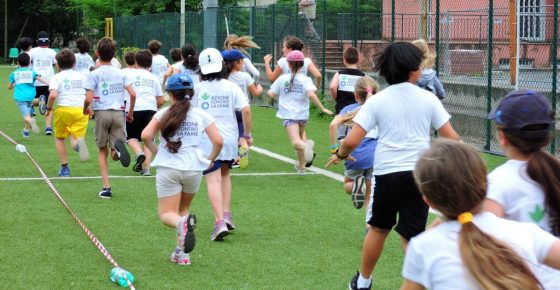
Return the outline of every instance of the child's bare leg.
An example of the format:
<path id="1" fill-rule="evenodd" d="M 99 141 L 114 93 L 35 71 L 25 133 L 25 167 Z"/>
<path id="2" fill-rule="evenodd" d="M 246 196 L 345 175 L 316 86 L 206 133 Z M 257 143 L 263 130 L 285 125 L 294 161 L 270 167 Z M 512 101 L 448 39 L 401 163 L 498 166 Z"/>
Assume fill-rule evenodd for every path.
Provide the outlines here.
<path id="1" fill-rule="evenodd" d="M 144 145 L 143 149 L 145 156 L 145 160 L 143 164 L 143 168 L 145 169 L 149 169 L 150 168 L 150 164 L 152 160 L 153 156 L 153 153 L 145 146 Z"/>
<path id="2" fill-rule="evenodd" d="M 137 155 L 142 152 L 142 147 L 140 143 L 137 139 L 133 138 L 128 140 L 128 144 L 134 152 Z"/>
<path id="3" fill-rule="evenodd" d="M 206 174 L 207 187 L 209 199 L 211 204 L 213 213 L 216 221 L 223 220 L 223 212 L 222 189 L 222 178 L 220 169 L 216 171 Z"/>
<path id="4" fill-rule="evenodd" d="M 223 212 L 231 212 L 230 209 L 231 202 L 232 190 L 231 178 L 229 172 L 229 168 L 227 165 L 223 164 L 221 169 L 222 199 Z"/>
<path id="5" fill-rule="evenodd" d="M 108 174 L 108 163 L 107 159 L 108 153 L 108 147 L 106 146 L 104 147 L 99 147 L 98 156 L 100 172 L 102 179 L 103 184 L 103 188 L 109 188 L 110 186 Z"/>
<path id="6" fill-rule="evenodd" d="M 27 129 L 27 132 L 30 128 L 30 121 L 32 117 L 28 115 L 29 116 L 24 117 L 24 127 L 26 131 Z"/>
<path id="7" fill-rule="evenodd" d="M 52 114 L 47 116 L 46 115 L 45 121 L 45 125 L 47 128 L 51 128 L 52 126 Z"/>
<path id="8" fill-rule="evenodd" d="M 344 190 L 347 194 L 351 194 L 353 188 L 354 180 L 348 177 L 344 177 Z"/>
<path id="9" fill-rule="evenodd" d="M 67 152 L 66 148 L 65 139 L 63 138 L 56 138 L 55 141 L 55 147 L 60 160 L 61 165 L 62 164 L 66 164 L 68 163 L 67 156 Z"/>
<path id="10" fill-rule="evenodd" d="M 305 164 L 304 151 L 306 145 L 304 141 L 302 140 L 300 130 L 300 126 L 297 124 L 291 124 L 286 127 L 287 134 L 293 147 L 296 151 L 298 159 L 298 167 L 301 168 L 305 168 Z"/>

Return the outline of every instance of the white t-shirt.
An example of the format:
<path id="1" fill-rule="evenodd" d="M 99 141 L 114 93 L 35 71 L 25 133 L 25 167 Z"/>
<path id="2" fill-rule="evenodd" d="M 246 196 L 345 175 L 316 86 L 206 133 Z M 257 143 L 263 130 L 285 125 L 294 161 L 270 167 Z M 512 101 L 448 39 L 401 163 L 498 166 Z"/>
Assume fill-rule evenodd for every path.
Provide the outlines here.
<path id="1" fill-rule="evenodd" d="M 431 93 L 409 82 L 405 82 L 388 87 L 367 100 L 353 120 L 366 131 L 374 130 L 377 126 L 379 134 L 377 146 L 374 155 L 374 171 L 377 176 L 396 172 L 409 171 L 413 170 L 421 152 L 430 147 L 430 128 L 438 129 L 449 121 L 450 117 L 439 100 Z"/>
<path id="2" fill-rule="evenodd" d="M 289 64 L 286 58 L 287 57 L 283 57 L 278 60 L 277 65 L 282 69 L 282 73 L 285 74 L 290 74 L 291 72 L 289 66 Z M 304 58 L 304 64 L 299 73 L 307 76 L 308 74 L 308 67 L 312 62 L 308 57 Z"/>
<path id="3" fill-rule="evenodd" d="M 283 119 L 300 120 L 307 120 L 309 117 L 309 103 L 308 91 L 316 91 L 317 89 L 310 78 L 302 74 L 297 74 L 294 79 L 291 91 L 289 91 L 289 87 L 291 76 L 291 74 L 282 74 L 271 86 L 269 90 L 278 95 L 278 104 L 279 108 L 277 112 L 276 117 Z"/>
<path id="4" fill-rule="evenodd" d="M 92 58 L 89 54 L 85 53 L 84 54 L 80 53 L 76 53 L 75 55 L 76 61 L 74 68 L 77 72 L 81 73 L 85 76 L 87 77 L 88 76 L 90 72 L 90 68 L 95 67 L 95 64 Z"/>
<path id="5" fill-rule="evenodd" d="M 129 67 L 126 67 L 121 69 L 121 71 L 125 73 L 125 75 L 132 81 L 133 79 L 133 77 L 132 73 L 137 69 Z M 129 111 L 130 103 L 130 96 L 127 90 L 125 88 L 124 93 L 124 99 L 126 103 L 125 113 Z M 136 105 L 135 106 L 136 108 Z"/>
<path id="6" fill-rule="evenodd" d="M 516 221 L 534 223 L 543 229 L 548 232 L 552 231 L 549 224 L 549 217 L 546 213 L 545 208 L 545 194 L 541 186 L 529 177 L 526 170 L 527 165 L 527 161 L 511 160 L 493 170 L 488 176 L 488 183 L 487 198 L 491 199 L 500 204 L 503 209 L 505 214 L 504 218 Z"/>
<path id="7" fill-rule="evenodd" d="M 248 87 L 253 84 L 254 84 L 254 81 L 250 74 L 240 71 L 236 71 L 238 72 L 231 73 L 227 79 L 231 81 L 238 85 L 247 97 L 249 97 L 249 93 Z"/>
<path id="8" fill-rule="evenodd" d="M 86 77 L 82 74 L 72 69 L 68 69 L 58 73 L 52 77 L 50 81 L 49 90 L 57 90 L 58 96 L 56 100 L 59 106 L 74 107 L 83 107 L 86 92 L 84 88 L 86 81 Z"/>
<path id="9" fill-rule="evenodd" d="M 46 47 L 36 47 L 31 49 L 28 53 L 30 56 L 32 69 L 40 76 L 46 79 L 50 79 L 54 74 L 55 72 L 53 67 L 57 62 L 55 57 L 56 53 L 53 49 Z M 35 86 L 46 86 L 48 85 L 36 80 L 35 82 Z"/>
<path id="10" fill-rule="evenodd" d="M 168 68 L 169 62 L 166 57 L 160 54 L 158 54 L 153 56 L 152 61 L 151 72 L 158 77 L 160 84 L 162 84 L 164 75 Z"/>
<path id="11" fill-rule="evenodd" d="M 447 221 L 411 239 L 406 251 L 402 274 L 404 278 L 417 283 L 430 290 L 467 290 L 480 289 L 480 287 L 472 277 L 464 265 L 460 256 L 458 239 L 461 226 L 457 221 Z M 499 240 L 504 242 L 514 249 L 527 263 L 533 272 L 544 286 L 544 289 L 560 289 L 560 271 L 554 270 L 542 264 L 556 239 L 555 237 L 532 224 L 515 222 L 499 218 L 488 212 L 478 214 L 474 218 L 474 222 L 481 230 Z"/>
<path id="12" fill-rule="evenodd" d="M 154 74 L 149 71 L 145 69 L 135 69 L 128 71 L 127 75 L 132 81 L 132 86 L 136 94 L 136 98 L 134 110 L 137 111 L 157 111 L 157 101 L 156 97 L 163 96 L 161 85 L 158 79 Z M 127 104 L 128 107 L 128 101 Z"/>
<path id="13" fill-rule="evenodd" d="M 111 65 L 116 68 L 119 69 L 123 68 L 122 67 L 120 63 L 117 59 L 113 57 L 111 60 Z M 96 65 L 99 64 L 100 60 L 98 59 L 95 61 Z"/>
<path id="14" fill-rule="evenodd" d="M 151 164 L 152 167 L 161 166 L 185 171 L 189 170 L 200 171 L 207 169 L 210 164 L 210 160 L 208 160 L 201 147 L 203 135 L 206 137 L 205 130 L 214 120 L 209 114 L 192 106 L 187 113 L 187 117 L 170 140 L 181 140 L 181 146 L 177 153 L 170 153 L 166 147 L 167 141 L 160 135 L 159 140 L 160 140 L 158 152 Z M 160 121 L 169 109 L 169 107 L 165 107 L 158 112 L 152 117 Z"/>
<path id="15" fill-rule="evenodd" d="M 191 79 L 193 83 L 193 87 L 194 86 L 200 82 L 200 75 L 195 71 L 190 69 L 186 69 L 185 66 L 182 65 L 178 67 L 179 70 L 179 74 L 184 74 L 188 75 Z"/>
<path id="16" fill-rule="evenodd" d="M 90 90 L 94 92 L 93 106 L 93 110 L 124 110 L 124 92 L 126 87 L 132 84 L 132 80 L 123 72 L 121 70 L 109 65 L 102 65 L 89 74 L 85 87 L 86 90 Z"/>
<path id="17" fill-rule="evenodd" d="M 216 125 L 223 139 L 224 143 L 223 147 L 217 159 L 220 160 L 232 160 L 236 158 L 238 154 L 238 139 L 239 135 L 235 111 L 240 111 L 244 108 L 249 106 L 247 98 L 236 84 L 225 79 L 217 81 L 203 81 L 197 84 L 194 89 L 195 93 L 192 99 L 192 104 L 196 107 L 208 113 L 215 118 Z M 207 155 L 211 154 L 212 144 L 206 135 L 204 136 L 202 148 Z"/>

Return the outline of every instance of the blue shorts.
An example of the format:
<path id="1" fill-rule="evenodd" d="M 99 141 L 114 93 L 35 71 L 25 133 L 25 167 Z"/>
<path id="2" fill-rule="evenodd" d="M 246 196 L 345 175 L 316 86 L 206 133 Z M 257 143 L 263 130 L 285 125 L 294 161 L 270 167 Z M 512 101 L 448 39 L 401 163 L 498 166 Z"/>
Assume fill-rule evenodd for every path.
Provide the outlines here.
<path id="1" fill-rule="evenodd" d="M 222 165 L 223 164 L 227 165 L 231 170 L 234 160 L 215 160 L 214 162 L 214 166 L 208 169 L 204 170 L 202 174 L 205 175 L 209 173 L 211 173 L 220 169 L 221 169 Z"/>
<path id="2" fill-rule="evenodd" d="M 307 122 L 307 120 L 298 120 L 288 119 L 284 119 L 283 122 L 283 126 L 285 127 L 289 126 L 293 124 L 302 125 L 300 126 L 305 126 Z"/>
<path id="3" fill-rule="evenodd" d="M 30 116 L 31 111 L 32 107 L 32 101 L 16 101 L 16 103 L 20 112 L 21 116 L 24 118 Z"/>

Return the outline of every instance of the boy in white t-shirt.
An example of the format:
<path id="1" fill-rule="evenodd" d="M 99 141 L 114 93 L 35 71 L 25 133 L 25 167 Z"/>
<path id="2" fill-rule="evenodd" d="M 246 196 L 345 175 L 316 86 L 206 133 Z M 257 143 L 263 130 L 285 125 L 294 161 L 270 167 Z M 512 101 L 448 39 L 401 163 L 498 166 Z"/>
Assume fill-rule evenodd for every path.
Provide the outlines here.
<path id="1" fill-rule="evenodd" d="M 109 177 L 107 159 L 110 149 L 111 156 L 113 160 L 119 160 L 124 167 L 128 167 L 130 163 L 130 157 L 125 145 L 125 117 L 123 114 L 125 109 L 124 98 L 124 94 L 125 88 L 130 96 L 129 105 L 129 110 L 126 114 L 126 121 L 132 123 L 136 97 L 136 93 L 132 88 L 132 81 L 119 69 L 112 66 L 111 61 L 115 54 L 116 48 L 116 43 L 110 38 L 104 37 L 98 42 L 97 51 L 101 65 L 89 75 L 85 88 L 87 90 L 83 108 L 84 114 L 90 115 L 94 115 L 95 125 L 96 144 L 99 152 L 98 157 L 100 169 L 100 173 L 103 183 L 103 188 L 99 193 L 99 197 L 104 198 L 111 198 L 112 192 L 109 181 Z M 92 103 L 94 108 L 89 108 Z"/>
<path id="2" fill-rule="evenodd" d="M 39 46 L 31 49 L 29 53 L 31 60 L 32 69 L 40 76 L 48 80 L 55 74 L 54 67 L 56 63 L 55 54 L 57 53 L 52 49 L 48 47 L 50 42 L 48 33 L 42 31 L 37 34 L 37 42 Z M 44 83 L 36 80 L 35 84 L 36 94 L 33 106 L 39 106 L 39 111 L 42 115 L 46 113 L 46 104 L 48 100 L 49 92 L 49 87 Z M 51 126 L 52 118 L 53 117 L 49 116 L 45 118 L 46 127 L 45 130 L 45 135 L 52 135 L 52 130 Z"/>
<path id="3" fill-rule="evenodd" d="M 162 46 L 161 42 L 157 40 L 151 40 L 148 44 L 148 49 L 152 54 L 153 56 L 151 68 L 151 72 L 158 77 L 160 85 L 163 85 L 164 76 L 170 66 L 169 62 L 166 57 L 160 54 L 159 53 Z"/>
<path id="4" fill-rule="evenodd" d="M 72 69 L 75 65 L 76 60 L 74 54 L 68 49 L 63 49 L 56 55 L 57 63 L 60 72 L 51 78 L 49 89 L 50 93 L 47 108 L 46 116 L 50 116 L 53 110 L 53 106 L 56 101 L 57 107 L 54 113 L 54 124 L 55 146 L 61 165 L 58 176 L 65 177 L 71 176 L 67 155 L 65 140 L 70 136 L 71 147 L 78 152 L 81 161 L 85 161 L 89 159 L 89 153 L 84 139 L 87 131 L 88 121 L 88 116 L 83 114 L 83 105 L 85 98 L 85 91 L 84 87 L 86 80 L 84 75 Z"/>
<path id="5" fill-rule="evenodd" d="M 126 124 L 127 138 L 128 144 L 132 149 L 136 155 L 136 161 L 133 167 L 133 171 L 138 172 L 143 176 L 150 176 L 150 164 L 153 154 L 148 148 L 143 148 L 140 143 L 142 130 L 146 127 L 158 109 L 164 102 L 162 89 L 157 77 L 149 71 L 152 59 L 152 55 L 149 51 L 144 49 L 135 53 L 135 57 L 136 69 L 129 71 L 128 75 L 132 81 L 132 87 L 136 93 L 136 100 L 132 122 Z"/>
<path id="6" fill-rule="evenodd" d="M 450 116 L 435 95 L 415 85 L 421 72 L 422 52 L 412 44 L 404 42 L 390 44 L 382 53 L 376 56 L 374 69 L 391 85 L 367 100 L 354 119 L 355 124 L 327 165 L 335 164 L 348 157 L 370 130 L 378 129 L 378 142 L 374 155 L 374 172 L 375 182 L 373 198 L 372 215 L 368 223 L 371 226 L 364 240 L 361 271 L 350 280 L 349 289 L 370 289 L 372 282 L 371 275 L 383 249 L 383 244 L 391 229 L 396 225 L 395 231 L 400 234 L 404 249 L 410 239 L 424 231 L 428 214 L 428 207 L 422 199 L 412 175 L 412 171 L 421 152 L 430 146 L 430 128 L 438 129 L 441 137 L 459 140 L 459 137 L 449 122 Z"/>
<path id="7" fill-rule="evenodd" d="M 79 38 L 76 42 L 76 47 L 79 51 L 75 55 L 76 60 L 74 68 L 76 71 L 82 74 L 87 78 L 90 72 L 95 69 L 95 63 L 89 53 L 91 46 L 90 42 L 84 38 Z"/>

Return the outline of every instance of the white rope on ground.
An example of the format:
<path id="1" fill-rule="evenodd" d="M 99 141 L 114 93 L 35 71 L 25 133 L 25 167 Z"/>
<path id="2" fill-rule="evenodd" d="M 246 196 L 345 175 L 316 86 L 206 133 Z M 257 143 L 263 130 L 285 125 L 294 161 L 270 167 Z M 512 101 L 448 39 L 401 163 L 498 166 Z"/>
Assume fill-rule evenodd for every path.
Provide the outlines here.
<path id="1" fill-rule="evenodd" d="M 0 130 L 0 134 L 7 140 L 15 145 L 18 151 L 18 152 L 26 154 L 40 174 L 42 178 L 47 184 L 52 191 L 64 207 L 71 215 L 83 230 L 92 242 L 110 263 L 116 268 L 120 268 L 116 261 L 113 258 L 105 247 L 90 230 L 78 217 L 66 203 L 65 201 L 54 186 L 51 181 L 39 165 L 25 148 L 23 145 L 17 143 L 17 142 Z M 125 274 L 124 276 L 127 283 L 131 290 L 135 290 L 135 287 Z"/>

